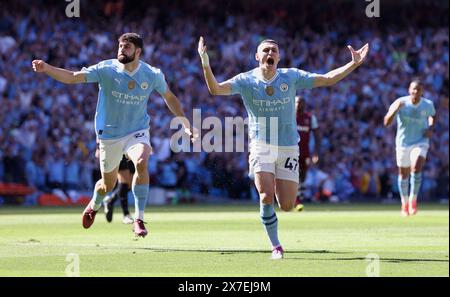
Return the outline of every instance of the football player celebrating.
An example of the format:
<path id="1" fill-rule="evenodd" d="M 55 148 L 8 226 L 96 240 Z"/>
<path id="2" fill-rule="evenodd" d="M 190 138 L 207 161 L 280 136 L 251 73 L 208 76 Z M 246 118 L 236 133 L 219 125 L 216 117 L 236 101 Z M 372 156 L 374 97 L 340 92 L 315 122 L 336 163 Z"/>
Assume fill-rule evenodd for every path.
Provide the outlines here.
<path id="1" fill-rule="evenodd" d="M 279 259 L 283 258 L 284 251 L 278 238 L 278 221 L 273 204 L 276 196 L 280 208 L 285 211 L 289 211 L 293 208 L 297 195 L 299 176 L 298 167 L 299 149 L 298 145 L 299 137 L 296 128 L 295 108 L 294 103 L 297 89 L 334 85 L 362 64 L 366 57 L 369 49 L 368 43 L 356 51 L 348 45 L 352 59 L 348 64 L 322 75 L 311 73 L 294 68 L 277 68 L 281 58 L 278 43 L 274 40 L 268 39 L 261 41 L 257 47 L 255 58 L 259 65 L 254 69 L 236 76 L 224 82 L 218 83 L 211 69 L 204 39 L 200 37 L 198 45 L 198 51 L 202 63 L 204 75 L 209 92 L 213 95 L 229 95 L 240 94 L 249 116 L 249 174 L 253 179 L 260 198 L 260 214 L 262 222 L 272 245 L 272 259 Z"/>
<path id="2" fill-rule="evenodd" d="M 185 117 L 178 98 L 172 93 L 167 84 L 163 73 L 158 69 L 147 64 L 140 60 L 144 49 L 143 40 L 137 33 L 124 33 L 118 40 L 118 46 L 117 59 L 106 60 L 77 72 L 70 71 L 52 66 L 41 60 L 31 61 L 34 72 L 44 73 L 65 84 L 88 83 L 97 83 L 99 87 L 98 101 L 95 116 L 95 130 L 99 142 L 101 179 L 96 183 L 92 199 L 83 212 L 82 221 L 83 228 L 88 228 L 94 223 L 95 215 L 100 208 L 105 195 L 113 189 L 116 183 L 120 162 L 124 153 L 132 161 L 136 169 L 131 186 L 135 201 L 135 220 L 133 228 L 134 232 L 137 236 L 145 237 L 148 233 L 144 225 L 144 211 L 149 191 L 148 159 L 152 151 L 150 144 L 149 125 L 149 116 L 147 112 L 147 104 L 150 93 L 155 89 L 164 99 L 166 104 L 173 114 L 181 119 L 185 132 L 193 136 L 189 122 Z"/>

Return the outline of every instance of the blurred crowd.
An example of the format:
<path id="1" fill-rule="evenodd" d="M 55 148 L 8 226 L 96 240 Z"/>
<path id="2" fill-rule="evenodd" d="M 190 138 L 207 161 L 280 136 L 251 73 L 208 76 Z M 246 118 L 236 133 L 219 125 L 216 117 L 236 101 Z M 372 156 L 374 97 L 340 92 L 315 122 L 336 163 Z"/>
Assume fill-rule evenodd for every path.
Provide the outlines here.
<path id="1" fill-rule="evenodd" d="M 313 196 L 323 186 L 340 199 L 355 197 L 389 197 L 396 193 L 395 138 L 395 125 L 385 129 L 382 118 L 395 98 L 406 95 L 409 82 L 418 75 L 425 83 L 425 97 L 433 101 L 437 111 L 437 121 L 424 173 L 422 192 L 426 199 L 448 197 L 449 146 L 448 89 L 449 70 L 448 5 L 441 1 L 401 1 L 381 7 L 380 18 L 365 17 L 365 1 L 279 1 L 275 6 L 273 1 L 195 1 L 195 5 L 187 1 L 81 1 L 80 18 L 68 18 L 65 14 L 66 1 L 19 1 L 0 3 L 0 182 L 24 183 L 43 191 L 59 188 L 83 191 L 92 190 L 98 171 L 98 162 L 95 158 L 94 117 L 98 90 L 96 84 L 64 85 L 44 75 L 33 73 L 30 62 L 37 58 L 59 67 L 76 70 L 116 56 L 118 36 L 125 32 L 137 32 L 145 39 L 144 61 L 162 70 L 173 92 L 178 96 L 189 118 L 194 108 L 201 109 L 203 119 L 209 116 L 228 117 L 247 117 L 242 101 L 238 96 L 216 97 L 209 94 L 205 84 L 197 51 L 197 43 L 200 35 L 205 37 L 212 68 L 219 82 L 257 66 L 254 55 L 258 42 L 267 37 L 279 41 L 282 59 L 278 67 L 296 67 L 310 72 L 323 73 L 343 65 L 351 59 L 347 43 L 358 49 L 369 41 L 371 49 L 367 62 L 348 77 L 333 87 L 299 91 L 307 101 L 308 109 L 318 117 L 320 138 L 319 162 L 312 167 L 306 182 Z M 156 91 L 149 100 L 148 111 L 151 117 L 151 141 L 155 153 L 150 159 L 151 186 L 182 189 L 189 192 L 241 199 L 250 199 L 252 186 L 248 176 L 247 153 L 173 153 L 170 148 L 170 137 L 177 131 L 168 128 L 173 117 Z"/>

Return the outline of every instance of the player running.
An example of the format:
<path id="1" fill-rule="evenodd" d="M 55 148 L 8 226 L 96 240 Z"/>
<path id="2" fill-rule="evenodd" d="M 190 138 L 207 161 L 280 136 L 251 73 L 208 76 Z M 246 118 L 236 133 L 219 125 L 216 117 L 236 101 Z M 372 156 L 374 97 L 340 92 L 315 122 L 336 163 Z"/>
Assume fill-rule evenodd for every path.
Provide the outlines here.
<path id="1" fill-rule="evenodd" d="M 134 220 L 130 213 L 128 206 L 128 194 L 131 189 L 132 179 L 133 175 L 135 171 L 134 165 L 131 160 L 127 159 L 124 154 L 120 163 L 117 177 L 118 179 L 115 187 L 111 193 L 107 193 L 103 201 L 105 212 L 107 222 L 112 222 L 113 212 L 114 208 L 114 204 L 117 200 L 117 198 L 120 198 L 120 202 L 123 214 L 122 222 L 125 224 L 132 224 Z M 97 145 L 95 153 L 95 157 L 99 160 L 100 154 L 99 143 L 97 138 Z"/>
<path id="2" fill-rule="evenodd" d="M 253 178 L 260 197 L 260 213 L 262 221 L 272 245 L 272 259 L 279 259 L 283 258 L 284 251 L 278 239 L 278 222 L 273 203 L 276 196 L 280 208 L 285 211 L 289 211 L 293 208 L 297 195 L 299 176 L 298 167 L 299 149 L 298 145 L 299 137 L 296 127 L 294 100 L 297 89 L 327 86 L 333 85 L 345 77 L 362 64 L 367 55 L 369 48 L 368 43 L 357 51 L 348 46 L 353 60 L 347 64 L 324 75 L 314 74 L 294 68 L 277 68 L 280 58 L 279 44 L 273 40 L 264 40 L 258 45 L 255 57 L 259 64 L 257 68 L 238 75 L 224 82 L 218 83 L 211 69 L 204 39 L 200 37 L 198 45 L 198 49 L 208 90 L 213 95 L 227 95 L 240 94 L 249 116 L 249 175 Z"/>
<path id="3" fill-rule="evenodd" d="M 100 156 L 100 167 L 102 178 L 96 183 L 92 199 L 83 212 L 82 221 L 83 228 L 89 228 L 94 222 L 95 217 L 106 194 L 112 190 L 116 184 L 119 165 L 124 153 L 132 161 L 136 169 L 131 186 L 136 205 L 135 220 L 133 230 L 136 236 L 145 237 L 148 233 L 144 225 L 144 211 L 149 191 L 148 159 L 152 151 L 150 144 L 149 127 L 149 116 L 147 112 L 147 104 L 150 93 L 155 89 L 164 99 L 166 104 L 173 114 L 181 119 L 185 132 L 194 137 L 191 131 L 189 121 L 184 117 L 184 113 L 178 99 L 170 90 L 161 71 L 140 60 L 144 49 L 142 37 L 135 33 L 124 33 L 118 40 L 118 46 L 117 59 L 106 60 L 77 72 L 70 71 L 52 66 L 41 60 L 32 61 L 33 71 L 44 73 L 65 84 L 86 83 L 98 83 L 99 87 L 98 99 L 95 117 L 95 131 L 99 140 Z"/>
<path id="4" fill-rule="evenodd" d="M 417 199 L 422 179 L 422 171 L 426 158 L 429 147 L 429 139 L 431 138 L 435 120 L 435 108 L 432 101 L 422 97 L 423 91 L 423 85 L 420 80 L 416 79 L 410 83 L 408 91 L 410 96 L 400 97 L 393 102 L 384 118 L 384 126 L 390 125 L 395 117 L 397 118 L 396 149 L 396 160 L 399 174 L 398 179 L 398 186 L 402 204 L 401 211 L 402 216 L 416 215 L 417 211 Z"/>

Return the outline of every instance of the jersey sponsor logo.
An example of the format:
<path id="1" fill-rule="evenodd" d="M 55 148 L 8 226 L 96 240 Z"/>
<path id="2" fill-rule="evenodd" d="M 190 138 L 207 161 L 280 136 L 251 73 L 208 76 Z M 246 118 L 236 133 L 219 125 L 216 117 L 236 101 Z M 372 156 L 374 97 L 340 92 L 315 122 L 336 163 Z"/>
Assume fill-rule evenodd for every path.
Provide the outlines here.
<path id="1" fill-rule="evenodd" d="M 135 96 L 124 93 L 121 93 L 116 91 L 112 91 L 112 93 L 111 93 L 113 97 L 117 98 L 117 102 L 123 104 L 139 104 L 144 101 L 146 100 L 147 96 Z"/>
<path id="2" fill-rule="evenodd" d="M 146 90 L 148 87 L 148 83 L 146 82 L 142 82 L 141 85 L 140 85 L 143 90 Z"/>
<path id="3" fill-rule="evenodd" d="M 128 84 L 128 89 L 130 90 L 134 89 L 136 84 L 135 81 L 129 81 Z"/>
<path id="4" fill-rule="evenodd" d="M 257 99 L 253 100 L 253 104 L 258 107 L 260 112 L 275 112 L 280 111 L 285 109 L 285 105 L 289 103 L 290 102 L 290 98 L 289 97 L 285 97 L 285 98 L 269 100 L 259 100 Z"/>
<path id="5" fill-rule="evenodd" d="M 288 104 L 290 102 L 290 98 L 288 97 L 283 97 L 285 98 L 270 100 L 256 100 L 258 99 L 253 100 L 253 104 L 257 106 L 266 107 L 270 107 Z"/>
<path id="6" fill-rule="evenodd" d="M 287 92 L 289 88 L 288 84 L 284 83 L 283 82 L 280 86 L 280 90 L 283 92 Z"/>
<path id="7" fill-rule="evenodd" d="M 408 123 L 408 124 L 412 122 L 418 124 L 422 124 L 424 122 L 424 118 L 415 116 L 414 115 L 412 116 L 404 115 L 402 118 L 402 122 L 404 123 Z"/>

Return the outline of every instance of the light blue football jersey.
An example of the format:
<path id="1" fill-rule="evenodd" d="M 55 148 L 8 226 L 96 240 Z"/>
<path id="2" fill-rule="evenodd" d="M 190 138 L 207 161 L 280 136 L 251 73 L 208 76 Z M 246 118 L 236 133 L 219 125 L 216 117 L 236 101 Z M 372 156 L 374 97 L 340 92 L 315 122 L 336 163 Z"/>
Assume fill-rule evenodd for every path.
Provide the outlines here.
<path id="1" fill-rule="evenodd" d="M 249 137 L 251 141 L 261 141 L 268 144 L 283 146 L 297 146 L 300 139 L 298 134 L 295 113 L 295 102 L 296 90 L 304 88 L 312 88 L 315 75 L 311 73 L 294 68 L 284 68 L 278 69 L 274 77 L 268 81 L 263 78 L 259 67 L 248 72 L 242 73 L 226 81 L 231 83 L 231 94 L 240 94 L 243 100 L 244 104 L 249 116 Z M 274 124 L 273 119 L 277 123 L 278 127 L 274 127 L 272 131 L 272 136 L 270 131 Z"/>
<path id="2" fill-rule="evenodd" d="M 139 66 L 131 73 L 124 69 L 124 65 L 116 59 L 102 61 L 97 64 L 80 70 L 86 74 L 86 81 L 91 83 L 96 82 L 99 86 L 98 100 L 96 109 L 95 120 L 95 131 L 99 139 L 115 139 L 123 137 L 133 132 L 149 128 L 150 117 L 147 112 L 147 104 L 150 93 L 155 90 L 162 95 L 166 92 L 167 86 L 164 75 L 160 70 L 140 61 Z"/>
<path id="3" fill-rule="evenodd" d="M 413 105 L 409 96 L 399 98 L 392 104 L 390 108 L 399 100 L 404 102 L 404 106 L 400 108 L 396 116 L 397 122 L 396 147 L 405 147 L 416 144 L 423 143 L 429 143 L 429 139 L 424 136 L 424 132 L 429 126 L 427 117 L 435 115 L 435 108 L 432 101 L 421 97 L 419 104 Z"/>

